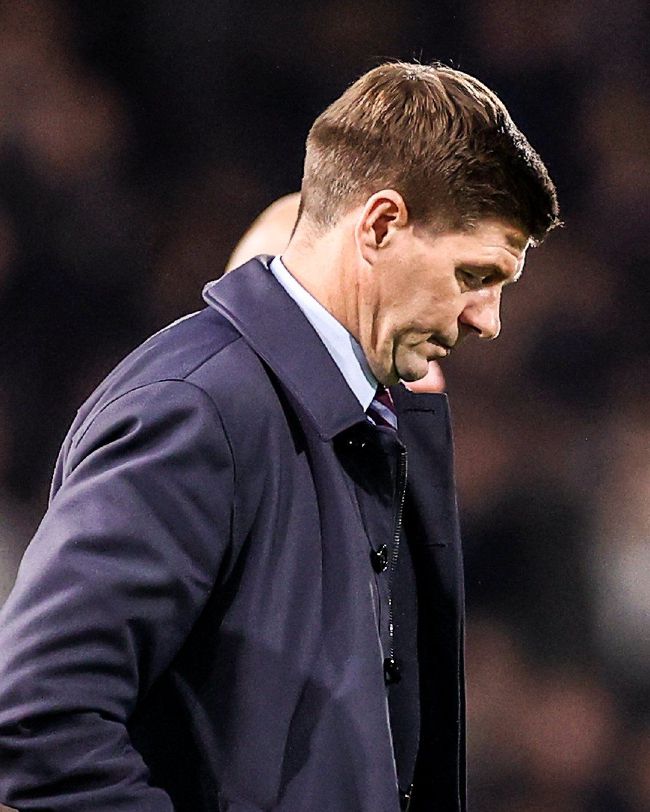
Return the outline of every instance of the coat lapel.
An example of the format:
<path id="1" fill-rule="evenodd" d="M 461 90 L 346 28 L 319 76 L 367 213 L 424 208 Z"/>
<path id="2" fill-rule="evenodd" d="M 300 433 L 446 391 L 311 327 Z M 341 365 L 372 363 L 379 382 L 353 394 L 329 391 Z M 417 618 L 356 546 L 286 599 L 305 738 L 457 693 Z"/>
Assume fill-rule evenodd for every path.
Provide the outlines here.
<path id="1" fill-rule="evenodd" d="M 340 432 L 365 419 L 364 411 L 319 337 L 298 306 L 275 279 L 268 266 L 271 257 L 261 255 L 206 286 L 203 293 L 204 299 L 232 323 L 259 356 L 272 370 L 312 420 L 321 439 L 328 441 Z"/>
<path id="2" fill-rule="evenodd" d="M 409 495 L 421 524 L 420 543 L 427 546 L 442 546 L 459 541 L 459 530 L 453 464 L 453 452 L 451 428 L 447 396 L 443 394 L 427 394 L 411 392 L 401 385 L 390 388 L 398 413 L 399 433 L 407 449 L 409 457 Z"/>

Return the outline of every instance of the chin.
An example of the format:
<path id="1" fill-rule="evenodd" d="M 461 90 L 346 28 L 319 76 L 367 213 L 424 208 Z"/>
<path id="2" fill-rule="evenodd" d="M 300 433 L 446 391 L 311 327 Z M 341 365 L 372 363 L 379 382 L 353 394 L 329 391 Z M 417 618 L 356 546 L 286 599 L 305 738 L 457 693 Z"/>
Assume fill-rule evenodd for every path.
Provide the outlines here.
<path id="1" fill-rule="evenodd" d="M 420 380 L 426 376 L 429 370 L 429 365 L 427 361 L 423 361 L 422 364 L 414 364 L 406 366 L 397 370 L 397 374 L 400 379 L 405 382 L 414 382 Z"/>

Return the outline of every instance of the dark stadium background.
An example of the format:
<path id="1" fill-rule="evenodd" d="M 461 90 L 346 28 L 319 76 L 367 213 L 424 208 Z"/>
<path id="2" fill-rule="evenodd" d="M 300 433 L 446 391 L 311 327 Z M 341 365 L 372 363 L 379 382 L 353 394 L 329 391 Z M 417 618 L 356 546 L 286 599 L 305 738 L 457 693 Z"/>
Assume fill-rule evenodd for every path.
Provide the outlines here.
<path id="1" fill-rule="evenodd" d="M 117 360 L 155 329 L 200 306 L 201 285 L 221 274 L 225 260 L 249 222 L 273 199 L 299 187 L 303 141 L 311 120 L 359 74 L 386 58 L 441 60 L 478 76 L 499 93 L 557 181 L 565 228 L 532 254 L 523 280 L 505 296 L 503 337 L 488 346 L 468 345 L 444 367 L 455 416 L 459 488 L 468 574 L 471 807 L 475 812 L 639 812 L 650 809 L 650 488 L 648 193 L 650 185 L 647 3 L 640 0 L 471 0 L 463 2 L 372 0 L 275 3 L 196 0 L 61 2 L 8 0 L 0 5 L 0 602 L 11 586 L 19 557 L 46 503 L 49 476 L 60 443 L 78 405 Z"/>

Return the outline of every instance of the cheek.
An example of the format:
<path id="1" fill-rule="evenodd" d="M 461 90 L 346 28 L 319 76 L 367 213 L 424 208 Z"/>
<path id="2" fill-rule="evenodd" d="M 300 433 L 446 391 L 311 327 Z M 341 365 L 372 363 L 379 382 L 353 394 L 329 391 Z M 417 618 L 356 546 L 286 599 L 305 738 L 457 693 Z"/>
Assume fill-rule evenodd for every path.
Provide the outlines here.
<path id="1" fill-rule="evenodd" d="M 435 283 L 426 287 L 422 286 L 413 291 L 402 290 L 397 293 L 390 311 L 389 320 L 394 328 L 404 335 L 410 334 L 413 339 L 417 335 L 428 337 L 435 329 L 445 329 L 456 322 L 463 308 L 463 302 L 455 280 L 439 280 Z"/>
<path id="2" fill-rule="evenodd" d="M 457 296 L 444 296 L 438 295 L 420 304 L 418 311 L 416 324 L 421 326 L 423 331 L 427 331 L 431 332 L 433 328 L 449 325 L 451 323 L 455 323 L 462 311 L 462 303 Z"/>

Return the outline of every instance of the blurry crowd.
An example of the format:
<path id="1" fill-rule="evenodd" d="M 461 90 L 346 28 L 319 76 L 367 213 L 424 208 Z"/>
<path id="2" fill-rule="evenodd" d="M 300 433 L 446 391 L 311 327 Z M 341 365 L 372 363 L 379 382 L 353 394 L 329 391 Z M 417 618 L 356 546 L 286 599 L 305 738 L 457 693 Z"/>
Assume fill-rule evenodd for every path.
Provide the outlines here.
<path id="1" fill-rule="evenodd" d="M 467 567 L 471 793 L 474 812 L 641 812 L 650 808 L 650 480 L 648 202 L 650 186 L 647 4 L 641 0 L 591 0 L 426 2 L 422 0 L 324 0 L 291 4 L 202 0 L 194 2 L 9 0 L 0 5 L 0 602 L 7 596 L 24 546 L 44 509 L 55 455 L 75 410 L 114 363 L 152 331 L 201 306 L 200 287 L 221 274 L 230 251 L 256 214 L 275 198 L 299 187 L 304 136 L 312 120 L 355 77 L 384 58 L 441 60 L 476 75 L 498 92 L 556 179 L 565 226 L 531 254 L 522 280 L 505 293 L 502 337 L 485 346 L 470 342 L 444 366 L 455 422 L 458 482 Z"/>

